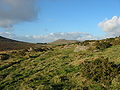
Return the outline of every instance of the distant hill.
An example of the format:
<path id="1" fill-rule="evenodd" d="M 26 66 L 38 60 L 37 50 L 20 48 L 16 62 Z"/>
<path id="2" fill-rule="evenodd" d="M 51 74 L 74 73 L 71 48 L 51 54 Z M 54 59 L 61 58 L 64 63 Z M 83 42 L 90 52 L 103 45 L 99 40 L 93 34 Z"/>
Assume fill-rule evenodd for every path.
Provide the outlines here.
<path id="1" fill-rule="evenodd" d="M 34 46 L 35 44 L 24 42 L 14 40 L 10 39 L 0 36 L 0 51 L 9 50 L 13 50 L 24 49 Z"/>
<path id="2" fill-rule="evenodd" d="M 0 36 L 0 42 L 20 42 L 18 41 L 7 38 Z"/>
<path id="3" fill-rule="evenodd" d="M 58 44 L 56 45 L 64 44 L 68 44 L 80 42 L 76 40 L 69 40 L 63 39 L 59 39 L 55 41 L 48 44 Z"/>

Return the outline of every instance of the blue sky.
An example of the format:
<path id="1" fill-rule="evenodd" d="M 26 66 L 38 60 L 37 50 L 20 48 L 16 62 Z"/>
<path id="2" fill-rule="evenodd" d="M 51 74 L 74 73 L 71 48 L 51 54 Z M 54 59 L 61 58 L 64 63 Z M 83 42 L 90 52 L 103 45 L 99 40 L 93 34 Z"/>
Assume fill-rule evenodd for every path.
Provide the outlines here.
<path id="1" fill-rule="evenodd" d="M 9 30 L 7 31 L 3 29 L 5 28 L 0 28 L 0 32 L 8 32 L 8 31 L 15 34 L 16 35 L 21 36 L 28 35 L 32 36 L 33 35 L 47 35 L 50 33 L 69 32 L 85 32 L 90 34 L 94 36 L 101 36 L 105 35 L 105 33 L 99 26 L 98 28 L 98 24 L 106 19 L 110 19 L 114 16 L 120 16 L 120 9 L 119 11 L 120 5 L 120 1 L 118 0 L 40 0 L 42 1 L 38 1 L 38 2 L 36 5 L 36 7 L 40 8 L 37 10 L 39 11 L 37 19 L 31 22 L 22 22 L 14 25 L 14 30 Z"/>

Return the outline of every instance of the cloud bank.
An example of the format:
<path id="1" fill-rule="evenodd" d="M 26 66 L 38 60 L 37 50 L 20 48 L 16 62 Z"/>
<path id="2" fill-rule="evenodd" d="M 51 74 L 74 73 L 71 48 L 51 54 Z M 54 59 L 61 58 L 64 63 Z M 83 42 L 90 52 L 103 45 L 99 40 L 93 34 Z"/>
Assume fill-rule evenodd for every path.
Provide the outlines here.
<path id="1" fill-rule="evenodd" d="M 84 41 L 85 40 L 92 40 L 97 39 L 97 38 L 87 33 L 79 32 L 71 32 L 57 33 L 51 33 L 47 35 L 40 35 L 36 36 L 38 35 L 28 36 L 30 35 L 22 36 L 18 36 L 14 34 L 7 32 L 3 32 L 5 33 L 0 33 L 0 36 L 2 36 L 17 40 L 25 41 L 30 42 L 39 43 L 43 42 L 42 43 L 48 42 L 52 42 L 59 39 L 74 40 Z"/>
<path id="2" fill-rule="evenodd" d="M 114 15 L 111 19 L 103 21 L 98 24 L 98 26 L 102 28 L 104 32 L 105 32 L 110 36 L 120 36 L 120 17 L 115 16 Z"/>
<path id="3" fill-rule="evenodd" d="M 38 16 L 38 13 L 36 9 L 36 5 L 35 5 L 37 0 L 0 0 L 0 27 L 7 29 L 12 29 L 14 25 L 25 22 L 30 22 L 36 20 Z M 79 40 L 81 41 L 90 39 L 94 39 L 96 38 L 91 35 L 87 33 L 75 32 L 58 33 L 52 33 L 45 35 L 36 35 L 28 36 L 30 35 L 22 36 L 18 36 L 10 32 L 0 32 L 0 36 L 2 36 L 13 39 L 18 40 L 30 42 L 50 42 L 60 39 L 75 40 Z"/>
<path id="4" fill-rule="evenodd" d="M 38 12 L 37 12 L 35 4 L 37 0 L 0 0 L 0 27 L 2 27 L 8 29 L 12 28 L 14 25 L 19 23 L 26 22 L 30 22 L 36 19 L 37 19 Z"/>

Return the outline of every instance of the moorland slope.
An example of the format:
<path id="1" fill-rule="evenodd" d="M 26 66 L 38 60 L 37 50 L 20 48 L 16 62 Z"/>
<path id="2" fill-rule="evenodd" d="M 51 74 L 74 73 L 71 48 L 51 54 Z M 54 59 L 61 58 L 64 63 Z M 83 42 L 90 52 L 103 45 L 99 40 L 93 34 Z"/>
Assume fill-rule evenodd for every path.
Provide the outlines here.
<path id="1" fill-rule="evenodd" d="M 0 90 L 120 90 L 120 37 L 116 37 L 118 38 L 113 38 L 101 40 L 93 40 L 76 43 L 68 44 L 57 45 L 49 49 L 43 50 L 34 50 L 30 51 L 24 50 L 17 50 L 10 52 L 5 52 L 3 53 L 9 55 L 9 58 L 5 59 L 0 59 Z M 83 48 L 84 46 L 84 49 L 80 49 Z M 77 52 L 76 50 L 77 47 Z"/>

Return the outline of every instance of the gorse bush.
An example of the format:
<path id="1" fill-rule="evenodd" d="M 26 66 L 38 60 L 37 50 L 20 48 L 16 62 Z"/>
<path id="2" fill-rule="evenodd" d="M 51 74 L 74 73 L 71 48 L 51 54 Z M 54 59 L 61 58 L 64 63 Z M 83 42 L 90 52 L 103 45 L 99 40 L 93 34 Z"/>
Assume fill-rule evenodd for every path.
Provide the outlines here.
<path id="1" fill-rule="evenodd" d="M 98 83 L 103 83 L 106 87 L 110 85 L 111 85 L 112 80 L 116 77 L 115 76 L 119 75 L 120 71 L 120 64 L 116 64 L 113 62 L 109 62 L 108 59 L 100 58 L 98 59 L 97 59 L 94 61 L 86 61 L 83 63 L 81 65 L 82 68 L 81 69 L 83 75 L 88 78 L 92 80 L 93 81 L 97 82 Z"/>
<path id="2" fill-rule="evenodd" d="M 113 45 L 108 42 L 96 42 L 96 49 L 98 49 L 103 50 L 112 46 Z"/>
<path id="3" fill-rule="evenodd" d="M 0 60 L 7 60 L 10 56 L 7 54 L 0 54 Z"/>

